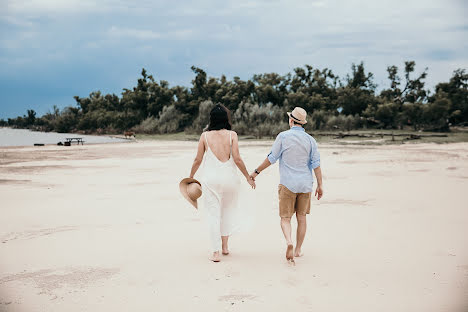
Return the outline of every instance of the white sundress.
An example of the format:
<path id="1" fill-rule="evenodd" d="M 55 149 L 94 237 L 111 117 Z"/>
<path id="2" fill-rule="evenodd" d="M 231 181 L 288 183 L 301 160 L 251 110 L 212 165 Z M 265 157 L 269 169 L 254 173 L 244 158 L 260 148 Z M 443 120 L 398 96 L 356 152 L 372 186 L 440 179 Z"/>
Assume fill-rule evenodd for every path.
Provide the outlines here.
<path id="1" fill-rule="evenodd" d="M 239 196 L 240 180 L 237 172 L 237 168 L 232 157 L 232 139 L 230 130 L 229 140 L 231 148 L 230 157 L 226 162 L 221 162 L 210 149 L 206 133 L 204 135 L 207 146 L 207 150 L 204 160 L 202 186 L 204 207 L 205 207 L 209 229 L 212 248 L 213 252 L 221 250 L 222 245 L 221 236 L 228 236 L 239 230 L 241 221 L 241 216 L 239 210 Z"/>

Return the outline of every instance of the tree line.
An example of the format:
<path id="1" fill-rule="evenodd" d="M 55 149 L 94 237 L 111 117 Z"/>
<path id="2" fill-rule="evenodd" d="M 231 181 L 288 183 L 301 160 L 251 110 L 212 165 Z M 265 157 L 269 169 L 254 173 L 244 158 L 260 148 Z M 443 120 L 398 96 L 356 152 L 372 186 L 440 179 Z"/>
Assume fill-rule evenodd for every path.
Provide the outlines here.
<path id="1" fill-rule="evenodd" d="M 113 94 L 103 94 L 99 91 L 91 92 L 88 97 L 75 96 L 76 105 L 59 110 L 56 106 L 39 118 L 34 110 L 28 110 L 25 115 L 0 121 L 0 126 L 6 126 L 44 131 L 93 133 L 121 133 L 128 130 L 133 130 L 138 133 L 171 133 L 183 131 L 194 133 L 200 133 L 208 122 L 210 109 L 217 103 L 223 104 L 231 110 L 234 130 L 241 134 L 250 134 L 258 137 L 275 135 L 286 128 L 287 120 L 285 113 L 298 105 L 309 112 L 307 130 L 348 130 L 365 128 L 394 129 L 410 128 L 415 130 L 436 131 L 449 131 L 451 126 L 468 124 L 468 74 L 465 69 L 455 70 L 449 81 L 438 83 L 432 91 L 425 88 L 425 82 L 428 72 L 427 68 L 417 74 L 415 61 L 407 61 L 401 69 L 396 66 L 388 66 L 388 86 L 377 93 L 373 74 L 365 70 L 364 63 L 352 64 L 350 73 L 343 78 L 338 77 L 330 68 L 320 69 L 307 65 L 296 68 L 285 76 L 274 73 L 258 74 L 246 81 L 236 77 L 229 81 L 223 74 L 220 78 L 209 77 L 203 69 L 191 66 L 194 76 L 190 87 L 178 86 L 171 87 L 167 81 L 158 81 L 143 68 L 136 85 L 130 89 L 124 89 L 120 96 Z"/>

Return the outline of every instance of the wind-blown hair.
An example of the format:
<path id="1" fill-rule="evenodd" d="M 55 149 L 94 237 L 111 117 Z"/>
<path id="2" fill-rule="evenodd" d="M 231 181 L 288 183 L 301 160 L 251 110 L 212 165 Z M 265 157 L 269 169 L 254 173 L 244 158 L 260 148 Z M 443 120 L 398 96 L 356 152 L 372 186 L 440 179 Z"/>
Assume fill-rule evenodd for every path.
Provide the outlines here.
<path id="1" fill-rule="evenodd" d="M 224 129 L 231 130 L 232 128 L 230 112 L 225 106 L 221 104 L 218 104 L 211 110 L 210 115 L 210 121 L 208 126 L 207 131 Z"/>

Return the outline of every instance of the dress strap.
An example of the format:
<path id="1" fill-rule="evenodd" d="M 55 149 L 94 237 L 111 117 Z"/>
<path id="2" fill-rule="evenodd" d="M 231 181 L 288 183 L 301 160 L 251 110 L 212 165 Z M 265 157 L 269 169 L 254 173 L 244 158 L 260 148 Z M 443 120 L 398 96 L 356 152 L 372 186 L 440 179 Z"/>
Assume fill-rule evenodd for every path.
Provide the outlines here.
<path id="1" fill-rule="evenodd" d="M 207 137 L 207 132 L 205 132 L 204 134 L 206 145 L 207 143 L 207 148 L 209 148 Z"/>
<path id="2" fill-rule="evenodd" d="M 232 146 L 232 140 L 231 135 L 232 137 L 232 131 L 229 131 L 230 136 L 229 141 L 230 142 L 230 146 Z"/>

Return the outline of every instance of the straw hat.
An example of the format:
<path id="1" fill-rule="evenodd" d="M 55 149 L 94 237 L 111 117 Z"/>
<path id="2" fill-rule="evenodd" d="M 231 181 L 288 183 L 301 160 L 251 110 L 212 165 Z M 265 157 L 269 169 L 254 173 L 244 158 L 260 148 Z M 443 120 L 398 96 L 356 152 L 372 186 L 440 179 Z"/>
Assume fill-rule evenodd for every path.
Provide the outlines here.
<path id="1" fill-rule="evenodd" d="M 180 191 L 183 196 L 197 209 L 198 209 L 197 199 L 202 195 L 202 192 L 201 183 L 195 179 L 191 178 L 185 178 L 180 181 L 179 186 Z"/>
<path id="2" fill-rule="evenodd" d="M 299 107 L 295 107 L 293 111 L 291 112 L 287 112 L 288 116 L 294 120 L 296 122 L 301 124 L 305 124 L 307 123 L 306 119 L 307 113 L 303 108 Z"/>

